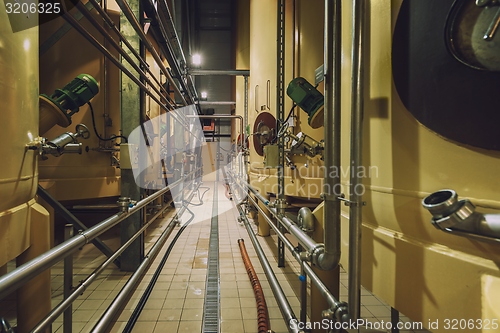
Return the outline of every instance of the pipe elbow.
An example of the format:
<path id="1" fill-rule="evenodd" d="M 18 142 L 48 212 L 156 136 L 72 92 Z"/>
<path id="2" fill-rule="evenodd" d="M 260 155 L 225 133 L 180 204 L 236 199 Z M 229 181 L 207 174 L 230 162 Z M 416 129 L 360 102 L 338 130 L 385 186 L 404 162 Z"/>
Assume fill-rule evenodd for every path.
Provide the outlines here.
<path id="1" fill-rule="evenodd" d="M 432 215 L 431 223 L 438 229 L 448 232 L 458 231 L 460 235 L 466 236 L 467 234 L 480 235 L 478 236 L 493 238 L 497 240 L 500 239 L 500 214 L 483 214 L 475 211 L 475 207 L 468 199 L 458 200 L 458 194 L 453 190 L 445 189 L 433 193 L 423 199 L 422 204 Z"/>
<path id="2" fill-rule="evenodd" d="M 330 253 L 325 251 L 325 248 L 323 244 L 317 244 L 319 245 L 313 249 L 311 256 L 312 262 L 319 268 L 323 270 L 330 270 L 335 269 L 339 265 L 340 259 L 340 252 Z"/>

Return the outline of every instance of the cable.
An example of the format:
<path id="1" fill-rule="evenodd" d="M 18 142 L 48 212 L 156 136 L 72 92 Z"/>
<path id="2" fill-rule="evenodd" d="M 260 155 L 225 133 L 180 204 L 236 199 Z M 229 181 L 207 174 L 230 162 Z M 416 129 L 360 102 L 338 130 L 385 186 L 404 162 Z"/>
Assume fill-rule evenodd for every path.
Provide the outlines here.
<path id="1" fill-rule="evenodd" d="M 200 186 L 199 185 L 197 192 L 198 190 L 198 195 L 200 202 L 200 203 L 195 204 L 191 202 L 184 200 L 184 202 L 193 206 L 199 206 L 203 205 L 203 197 L 207 191 L 208 192 L 210 189 L 210 187 Z M 200 198 L 200 195 L 199 188 L 206 188 L 206 189 L 201 196 Z"/>
<path id="2" fill-rule="evenodd" d="M 274 137 L 271 143 L 272 144 L 276 142 L 279 137 L 285 134 L 289 127 L 289 125 L 288 121 L 293 111 L 297 105 L 297 104 L 294 103 L 287 116 L 285 120 L 280 124 L 278 124 L 279 120 L 277 120 L 277 126 L 280 128 L 278 129 L 276 137 Z"/>
<path id="3" fill-rule="evenodd" d="M 124 142 L 124 143 L 128 143 L 128 138 L 122 135 L 113 136 L 109 138 L 103 138 L 98 134 L 96 126 L 95 119 L 94 110 L 92 105 L 89 101 L 87 104 L 88 104 L 91 111 L 92 122 L 94 131 L 99 140 L 104 141 L 110 141 L 114 140 L 118 138 L 122 138 Z"/>
<path id="4" fill-rule="evenodd" d="M 140 314 L 144 308 L 147 301 L 153 289 L 164 266 L 176 242 L 182 233 L 189 224 L 194 218 L 195 214 L 186 206 L 186 210 L 192 215 L 190 219 L 181 227 L 173 239 L 168 248 L 153 276 L 145 291 L 140 300 L 129 319 L 123 331 L 123 332 L 130 333 L 138 319 Z"/>

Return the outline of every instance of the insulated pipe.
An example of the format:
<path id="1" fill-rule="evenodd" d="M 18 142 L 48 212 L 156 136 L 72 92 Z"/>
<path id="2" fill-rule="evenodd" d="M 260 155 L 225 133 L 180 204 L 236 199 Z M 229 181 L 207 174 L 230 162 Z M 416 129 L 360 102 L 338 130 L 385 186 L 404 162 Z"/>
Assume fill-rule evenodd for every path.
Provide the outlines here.
<path id="1" fill-rule="evenodd" d="M 253 288 L 254 293 L 257 305 L 258 333 L 267 333 L 270 328 L 268 308 L 265 299 L 264 293 L 257 275 L 254 269 L 245 247 L 244 240 L 242 239 L 238 239 L 238 243 L 243 261 L 248 275 Z"/>
<path id="2" fill-rule="evenodd" d="M 117 3 L 144 44 L 149 51 L 152 55 L 154 59 L 174 89 L 175 93 L 180 97 L 184 106 L 188 105 L 187 101 L 177 86 L 174 80 L 166 68 L 156 50 L 148 39 L 143 30 L 129 6 L 127 2 L 123 0 L 116 0 Z"/>
<path id="3" fill-rule="evenodd" d="M 80 282 L 80 285 L 73 289 L 73 292 L 60 303 L 52 309 L 52 311 L 40 322 L 33 329 L 30 333 L 37 333 L 42 332 L 47 328 L 67 309 L 68 309 L 77 298 L 84 293 L 88 286 L 92 284 L 103 271 L 115 260 L 122 254 L 124 250 L 150 226 L 160 214 L 170 206 L 167 205 L 140 229 L 110 257 L 98 267 L 84 280 Z M 164 232 L 170 233 L 175 224 L 172 220 Z"/>
<path id="4" fill-rule="evenodd" d="M 150 202 L 156 199 L 173 187 L 181 183 L 185 179 L 181 179 L 171 184 L 163 189 L 156 192 L 150 196 L 138 202 L 127 211 L 125 210 L 115 214 L 67 241 L 62 243 L 41 255 L 29 261 L 7 274 L 0 277 L 0 299 L 2 299 L 38 274 L 49 268 L 69 255 L 77 249 L 92 241 L 96 237 L 108 230 L 123 220 L 130 215 L 140 210 Z"/>
<path id="5" fill-rule="evenodd" d="M 143 277 L 144 273 L 162 248 L 164 243 L 167 239 L 171 231 L 166 229 L 161 235 L 157 241 L 153 246 L 137 269 L 123 287 L 110 305 L 92 329 L 91 332 L 96 333 L 104 332 L 110 324 L 122 307 L 129 299 L 130 293 L 134 291 L 136 285 Z M 190 201 L 194 195 L 195 190 L 192 190 L 189 196 Z M 180 209 L 176 216 L 180 217 L 182 214 Z M 173 229 L 175 223 L 168 224 Z M 172 221 L 176 221 L 175 217 Z"/>
<path id="6" fill-rule="evenodd" d="M 361 247 L 362 201 L 362 191 L 358 188 L 363 186 L 361 177 L 359 177 L 358 170 L 362 164 L 362 147 L 363 133 L 362 126 L 363 122 L 364 76 L 364 68 L 362 52 L 364 39 L 364 18 L 365 12 L 364 8 L 365 0 L 354 0 L 353 6 L 352 68 L 351 113 L 351 129 L 350 146 L 351 164 L 349 198 L 349 265 L 348 269 L 349 285 L 348 284 L 349 312 L 352 320 L 357 320 L 360 316 L 360 299 L 361 277 Z"/>
<path id="7" fill-rule="evenodd" d="M 340 170 L 341 154 L 340 138 L 341 118 L 341 24 L 341 0 L 325 0 L 324 59 L 324 133 L 325 147 L 323 155 L 325 168 L 323 189 L 324 209 L 323 213 L 324 219 L 324 252 L 318 258 L 317 266 L 324 270 L 334 269 L 339 263 L 341 254 L 340 227 L 340 193 L 335 193 L 341 186 L 340 172 L 334 172 Z"/>
<path id="8" fill-rule="evenodd" d="M 251 227 L 249 222 L 240 205 L 236 205 L 253 245 L 267 278 L 274 295 L 286 324 L 290 332 L 297 333 L 302 332 L 298 329 L 298 325 L 291 325 L 292 322 L 297 322 L 296 317 L 275 275 Z"/>

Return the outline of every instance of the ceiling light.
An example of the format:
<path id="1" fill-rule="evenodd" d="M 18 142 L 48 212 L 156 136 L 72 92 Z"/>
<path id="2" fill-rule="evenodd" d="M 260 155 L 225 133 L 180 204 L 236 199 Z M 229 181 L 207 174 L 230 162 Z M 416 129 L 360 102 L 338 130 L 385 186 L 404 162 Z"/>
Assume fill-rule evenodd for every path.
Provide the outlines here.
<path id="1" fill-rule="evenodd" d="M 200 66 L 201 64 L 201 55 L 199 54 L 194 54 L 192 57 L 192 64 L 195 66 Z"/>

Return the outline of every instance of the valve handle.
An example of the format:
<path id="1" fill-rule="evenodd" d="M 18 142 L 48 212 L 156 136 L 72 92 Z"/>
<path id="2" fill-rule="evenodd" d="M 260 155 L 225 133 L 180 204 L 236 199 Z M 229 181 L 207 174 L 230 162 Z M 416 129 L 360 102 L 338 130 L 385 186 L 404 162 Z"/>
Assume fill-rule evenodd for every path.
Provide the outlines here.
<path id="1" fill-rule="evenodd" d="M 84 139 L 86 139 L 90 138 L 90 132 L 87 126 L 83 124 L 78 124 L 75 129 L 76 131 L 75 135 L 76 137 L 80 137 Z"/>

